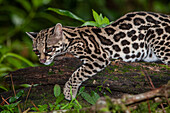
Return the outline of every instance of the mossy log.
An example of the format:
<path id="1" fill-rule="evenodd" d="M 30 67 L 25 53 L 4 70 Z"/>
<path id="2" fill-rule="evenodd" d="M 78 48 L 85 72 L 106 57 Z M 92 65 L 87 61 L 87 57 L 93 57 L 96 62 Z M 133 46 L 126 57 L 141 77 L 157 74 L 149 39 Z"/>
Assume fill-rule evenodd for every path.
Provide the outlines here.
<path id="1" fill-rule="evenodd" d="M 88 91 L 94 90 L 99 86 L 101 86 L 103 90 L 99 92 L 100 96 L 103 96 L 103 92 L 104 93 L 112 98 L 119 98 L 124 94 L 137 94 L 145 92 L 150 90 L 154 88 L 150 85 L 151 81 L 156 88 L 157 88 L 164 84 L 166 84 L 170 78 L 170 72 L 169 67 L 162 64 L 152 63 L 146 63 L 142 62 L 134 63 L 128 63 L 121 61 L 112 61 L 112 63 L 106 68 L 101 72 L 91 78 L 82 84 L 82 86 L 85 86 L 87 92 Z M 28 99 L 32 101 L 36 104 L 38 104 L 38 105 L 55 101 L 55 97 L 53 95 L 53 88 L 55 84 L 59 84 L 62 88 L 71 75 L 81 64 L 81 63 L 78 59 L 74 58 L 65 58 L 57 61 L 55 61 L 54 66 L 31 67 L 26 68 L 17 70 L 17 71 L 12 72 L 7 75 L 5 81 L 8 85 L 11 85 L 11 80 L 10 75 L 12 75 L 14 84 L 16 86 L 18 86 L 22 84 L 40 84 L 37 86 L 32 88 Z M 1 95 L 5 98 L 7 98 L 13 94 L 12 91 L 8 91 L 10 92 L 5 92 L 0 94 Z M 29 90 L 29 88 L 24 88 L 26 95 Z M 110 89 L 112 93 L 106 90 L 106 86 Z M 150 80 L 149 80 L 147 76 L 149 76 Z M 85 101 L 82 98 L 81 101 Z"/>

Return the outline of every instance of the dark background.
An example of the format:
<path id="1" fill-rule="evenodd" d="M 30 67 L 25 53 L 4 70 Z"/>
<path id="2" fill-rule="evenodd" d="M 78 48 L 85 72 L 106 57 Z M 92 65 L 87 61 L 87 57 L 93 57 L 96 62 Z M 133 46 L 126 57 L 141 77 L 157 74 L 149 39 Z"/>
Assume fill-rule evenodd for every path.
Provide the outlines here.
<path id="1" fill-rule="evenodd" d="M 92 13 L 92 9 L 99 13 L 101 13 L 105 16 L 109 18 L 110 21 L 114 21 L 118 18 L 126 13 L 134 11 L 149 11 L 161 13 L 170 14 L 170 0 L 0 0 L 0 60 L 1 58 L 0 67 L 0 77 L 6 74 L 7 72 L 26 67 L 30 66 L 25 63 L 17 57 L 12 57 L 6 54 L 10 53 L 14 53 L 27 59 L 32 62 L 35 66 L 40 65 L 36 56 L 32 51 L 32 42 L 30 38 L 24 33 L 27 31 L 37 31 L 53 26 L 57 23 L 61 23 L 65 26 L 81 26 L 83 23 L 65 16 L 62 16 L 46 9 L 50 7 L 62 9 L 67 10 L 72 12 L 86 21 L 93 20 Z"/>

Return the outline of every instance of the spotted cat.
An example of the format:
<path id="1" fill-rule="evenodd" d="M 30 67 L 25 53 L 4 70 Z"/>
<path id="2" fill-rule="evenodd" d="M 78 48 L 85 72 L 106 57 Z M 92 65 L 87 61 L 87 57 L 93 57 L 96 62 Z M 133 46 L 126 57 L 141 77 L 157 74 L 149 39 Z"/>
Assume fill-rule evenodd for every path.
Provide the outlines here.
<path id="1" fill-rule="evenodd" d="M 106 67 L 110 63 L 110 59 L 120 59 L 126 62 L 142 61 L 151 62 L 157 61 L 159 60 L 168 65 L 170 64 L 170 15 L 161 14 L 157 13 L 149 12 L 132 12 L 125 15 L 106 27 L 100 28 L 91 26 L 75 27 L 64 27 L 59 23 L 53 27 L 42 30 L 38 33 L 32 32 L 26 32 L 33 41 L 33 50 L 39 58 L 40 62 L 46 65 L 50 64 L 53 61 L 54 57 L 68 52 L 72 54 L 76 57 L 80 59 L 83 63 L 72 75 L 66 83 L 64 88 L 64 92 L 65 98 L 69 100 L 72 98 L 70 95 L 70 85 L 72 88 L 73 98 L 75 98 L 79 87 L 82 83 L 84 81 L 88 79 Z"/>

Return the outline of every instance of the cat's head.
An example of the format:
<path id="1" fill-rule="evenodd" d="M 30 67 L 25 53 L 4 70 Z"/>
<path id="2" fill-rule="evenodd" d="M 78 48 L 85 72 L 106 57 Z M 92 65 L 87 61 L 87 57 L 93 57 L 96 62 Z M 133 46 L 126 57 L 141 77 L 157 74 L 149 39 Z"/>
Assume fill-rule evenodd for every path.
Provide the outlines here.
<path id="1" fill-rule="evenodd" d="M 26 32 L 28 36 L 32 39 L 33 43 L 33 50 L 38 57 L 39 57 L 39 61 L 44 64 L 47 65 L 49 65 L 53 60 L 55 56 L 61 54 L 61 53 L 63 49 L 63 37 L 62 26 L 59 22 L 57 25 L 56 23 L 56 26 L 46 29 L 42 30 L 39 32 L 38 33 L 34 32 Z"/>

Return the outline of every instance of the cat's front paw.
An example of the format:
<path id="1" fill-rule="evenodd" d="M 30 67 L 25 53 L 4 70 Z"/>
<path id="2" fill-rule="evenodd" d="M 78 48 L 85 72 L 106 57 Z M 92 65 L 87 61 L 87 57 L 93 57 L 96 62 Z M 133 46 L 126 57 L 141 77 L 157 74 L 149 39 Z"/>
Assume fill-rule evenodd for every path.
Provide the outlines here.
<path id="1" fill-rule="evenodd" d="M 68 81 L 65 85 L 64 90 L 65 99 L 70 100 L 73 98 L 75 98 L 77 94 L 78 88 L 79 87 L 74 87 L 70 88 L 70 84 L 69 86 Z M 70 93 L 70 89 L 72 89 L 72 96 Z"/>

